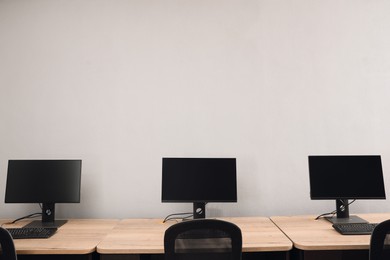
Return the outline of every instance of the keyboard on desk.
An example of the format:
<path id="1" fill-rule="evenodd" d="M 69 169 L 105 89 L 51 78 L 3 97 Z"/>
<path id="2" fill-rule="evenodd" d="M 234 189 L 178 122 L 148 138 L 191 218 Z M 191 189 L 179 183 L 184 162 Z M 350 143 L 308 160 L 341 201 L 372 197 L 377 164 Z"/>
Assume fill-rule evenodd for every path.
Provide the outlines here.
<path id="1" fill-rule="evenodd" d="M 52 236 L 57 230 L 57 228 L 27 228 L 23 227 L 25 228 L 7 228 L 7 229 L 14 239 L 24 239 L 43 238 L 48 238 Z"/>
<path id="2" fill-rule="evenodd" d="M 371 234 L 374 229 L 378 224 L 379 223 L 340 223 L 338 224 L 333 224 L 333 228 L 343 235 L 364 235 Z"/>

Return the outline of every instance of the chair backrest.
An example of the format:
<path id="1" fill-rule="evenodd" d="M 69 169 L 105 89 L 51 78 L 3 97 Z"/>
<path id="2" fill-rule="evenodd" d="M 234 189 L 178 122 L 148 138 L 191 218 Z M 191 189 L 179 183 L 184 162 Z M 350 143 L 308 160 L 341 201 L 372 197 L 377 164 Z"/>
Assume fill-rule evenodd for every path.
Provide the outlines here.
<path id="1" fill-rule="evenodd" d="M 372 260 L 390 259 L 390 225 L 390 220 L 386 220 L 386 221 L 379 223 L 375 228 L 372 233 L 370 242 L 369 259 Z"/>
<path id="2" fill-rule="evenodd" d="M 13 239 L 9 232 L 5 229 L 1 227 L 0 228 L 0 242 L 1 248 L 0 259 L 5 260 L 15 260 L 18 258 L 17 257 L 14 244 L 13 241 Z"/>
<path id="3" fill-rule="evenodd" d="M 185 221 L 173 225 L 166 230 L 164 238 L 164 242 L 165 260 L 193 260 L 197 259 L 202 260 L 206 260 L 210 259 L 215 260 L 240 260 L 242 252 L 242 236 L 240 228 L 234 224 L 226 221 L 211 219 L 199 219 L 195 220 Z"/>

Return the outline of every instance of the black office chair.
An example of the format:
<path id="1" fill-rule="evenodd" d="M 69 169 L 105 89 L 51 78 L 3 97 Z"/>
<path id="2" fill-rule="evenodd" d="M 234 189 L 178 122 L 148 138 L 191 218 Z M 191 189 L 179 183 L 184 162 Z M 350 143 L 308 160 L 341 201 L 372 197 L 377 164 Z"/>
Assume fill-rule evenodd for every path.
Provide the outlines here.
<path id="1" fill-rule="evenodd" d="M 166 230 L 164 238 L 164 242 L 165 260 L 240 260 L 242 252 L 242 236 L 240 228 L 234 224 L 226 221 L 211 219 L 199 219 L 195 220 L 185 221 L 173 225 Z"/>
<path id="2" fill-rule="evenodd" d="M 390 220 L 386 220 L 386 221 L 379 223 L 375 228 L 372 233 L 370 243 L 369 255 L 369 259 L 372 260 L 390 259 Z"/>
<path id="3" fill-rule="evenodd" d="M 0 242 L 1 248 L 0 259 L 5 260 L 17 260 L 17 257 L 14 244 L 13 239 L 9 232 L 5 229 L 1 227 L 0 228 Z"/>

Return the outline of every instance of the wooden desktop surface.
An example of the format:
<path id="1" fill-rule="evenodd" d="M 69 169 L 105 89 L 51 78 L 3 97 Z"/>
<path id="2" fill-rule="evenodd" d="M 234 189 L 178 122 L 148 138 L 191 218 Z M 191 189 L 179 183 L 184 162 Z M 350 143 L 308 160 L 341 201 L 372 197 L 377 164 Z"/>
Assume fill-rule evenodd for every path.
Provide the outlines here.
<path id="1" fill-rule="evenodd" d="M 341 235 L 335 230 L 333 228 L 331 223 L 324 219 L 315 220 L 315 216 L 277 216 L 270 219 L 294 242 L 294 247 L 303 250 L 350 250 L 369 249 L 370 235 Z M 355 214 L 371 223 L 379 223 L 390 218 L 390 213 L 380 213 L 376 214 Z"/>
<path id="2" fill-rule="evenodd" d="M 163 238 L 166 229 L 176 222 L 170 221 L 164 224 L 161 219 L 126 219 L 119 222 L 115 227 L 97 246 L 97 252 L 101 254 L 160 254 L 164 253 Z M 292 248 L 292 244 L 290 240 L 271 222 L 269 218 L 259 217 L 240 217 L 238 218 L 221 218 L 221 219 L 232 222 L 239 226 L 242 230 L 243 242 L 243 252 L 287 251 Z"/>
<path id="3" fill-rule="evenodd" d="M 105 235 L 120 221 L 116 220 L 80 219 L 70 219 L 67 223 L 60 227 L 56 233 L 51 237 L 47 239 L 14 239 L 17 254 L 88 254 L 95 252 L 97 244 L 105 237 Z M 2 226 L 5 228 L 21 227 L 30 222 L 30 220 L 26 221 L 21 221 L 11 225 L 6 224 Z M 7 220 L 0 220 L 0 223 L 7 223 Z"/>

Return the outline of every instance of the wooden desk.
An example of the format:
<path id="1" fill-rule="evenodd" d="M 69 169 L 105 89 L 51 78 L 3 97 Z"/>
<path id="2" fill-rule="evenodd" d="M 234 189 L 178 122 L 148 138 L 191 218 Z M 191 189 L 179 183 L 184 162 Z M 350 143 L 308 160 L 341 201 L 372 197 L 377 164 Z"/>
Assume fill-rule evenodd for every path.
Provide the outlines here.
<path id="1" fill-rule="evenodd" d="M 72 219 L 58 229 L 58 231 L 51 237 L 47 239 L 18 239 L 14 240 L 16 250 L 18 255 L 86 255 L 94 253 L 97 245 L 105 236 L 118 222 L 118 220 L 108 220 L 86 219 Z M 17 227 L 21 227 L 30 222 L 29 220 L 25 220 L 12 225 L 2 225 L 6 228 Z M 1 220 L 0 223 L 6 223 L 6 220 Z"/>
<path id="2" fill-rule="evenodd" d="M 97 252 L 102 255 L 116 255 L 120 254 L 124 255 L 133 254 L 164 254 L 163 238 L 166 229 L 175 222 L 162 223 L 162 219 L 126 219 L 119 222 L 115 227 L 97 246 Z M 268 218 L 258 217 L 242 217 L 238 218 L 221 218 L 221 219 L 232 222 L 239 226 L 242 230 L 243 242 L 243 252 L 282 252 L 286 255 L 292 247 L 292 243 Z"/>
<path id="3" fill-rule="evenodd" d="M 356 259 L 368 259 L 368 252 L 370 240 L 370 235 L 342 235 L 334 230 L 331 223 L 324 219 L 315 220 L 315 216 L 279 216 L 270 218 L 290 239 L 294 243 L 294 248 L 298 249 L 298 259 L 305 259 L 309 258 L 318 259 L 349 259 L 349 257 Z M 362 218 L 372 223 L 378 223 L 390 218 L 389 212 L 384 214 L 357 214 Z"/>

